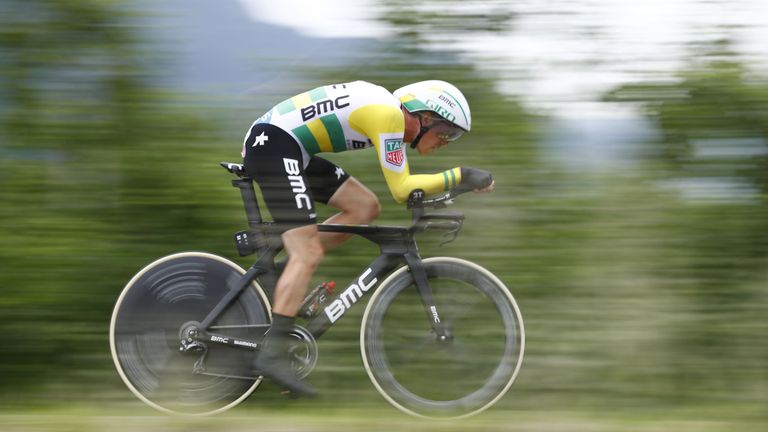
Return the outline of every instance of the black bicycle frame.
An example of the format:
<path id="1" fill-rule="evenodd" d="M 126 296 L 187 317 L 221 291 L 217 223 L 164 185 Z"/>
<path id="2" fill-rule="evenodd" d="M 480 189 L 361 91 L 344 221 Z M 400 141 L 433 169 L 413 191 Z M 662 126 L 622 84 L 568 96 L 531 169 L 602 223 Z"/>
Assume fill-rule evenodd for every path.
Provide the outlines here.
<path id="1" fill-rule="evenodd" d="M 450 337 L 441 322 L 415 240 L 416 224 L 411 227 L 319 224 L 317 229 L 322 232 L 336 232 L 357 235 L 379 245 L 380 254 L 357 278 L 326 303 L 324 308 L 307 322 L 307 329 L 316 340 L 321 336 L 366 295 L 374 291 L 387 274 L 403 264 L 408 265 L 417 287 L 427 316 L 437 337 L 444 340 Z M 283 248 L 279 235 L 269 222 L 262 221 L 252 181 L 248 177 L 232 180 L 233 186 L 240 188 L 249 225 L 253 231 L 247 233 L 260 259 L 246 272 L 235 287 L 229 291 L 199 325 L 200 332 L 194 334 L 203 341 L 241 347 L 247 349 L 259 349 L 259 341 L 236 340 L 227 336 L 207 333 L 213 322 L 256 278 L 272 292 L 276 283 L 277 273 L 274 262 L 275 257 Z M 433 219 L 455 221 L 447 229 L 455 235 L 462 223 L 455 223 L 464 217 L 455 214 L 425 215 L 421 212 L 415 212 L 414 219 Z"/>
<path id="2" fill-rule="evenodd" d="M 317 228 L 323 232 L 336 232 L 347 233 L 361 236 L 380 246 L 381 253 L 360 275 L 325 306 L 320 313 L 308 321 L 308 329 L 316 339 L 325 332 L 362 298 L 376 289 L 381 281 L 393 270 L 403 264 L 407 264 L 416 280 L 425 308 L 435 331 L 440 336 L 444 336 L 444 330 L 437 315 L 433 318 L 433 313 L 436 309 L 417 247 L 412 230 L 404 227 L 326 225 L 320 224 Z"/>

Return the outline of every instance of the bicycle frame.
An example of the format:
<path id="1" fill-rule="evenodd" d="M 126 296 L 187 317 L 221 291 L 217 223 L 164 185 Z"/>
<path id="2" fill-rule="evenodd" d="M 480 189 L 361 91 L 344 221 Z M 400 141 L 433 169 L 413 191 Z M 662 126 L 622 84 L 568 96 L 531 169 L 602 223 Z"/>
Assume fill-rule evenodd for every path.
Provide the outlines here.
<path id="1" fill-rule="evenodd" d="M 427 316 L 438 340 L 448 340 L 450 336 L 441 321 L 415 241 L 415 233 L 433 226 L 444 229 L 455 236 L 460 231 L 463 214 L 438 214 L 424 215 L 422 207 L 414 210 L 414 224 L 410 227 L 319 224 L 317 229 L 322 232 L 336 232 L 357 235 L 377 244 L 381 254 L 371 262 L 359 276 L 331 299 L 319 313 L 307 321 L 307 330 L 315 339 L 319 338 L 365 296 L 374 291 L 387 274 L 403 264 L 408 265 L 414 278 Z M 232 185 L 240 189 L 249 225 L 252 231 L 236 235 L 247 235 L 255 246 L 259 259 L 242 277 L 236 287 L 227 293 L 188 337 L 204 342 L 234 346 L 246 349 L 259 350 L 261 341 L 245 340 L 209 333 L 209 329 L 215 320 L 255 279 L 259 279 L 272 294 L 278 275 L 273 261 L 283 247 L 280 238 L 270 223 L 262 220 L 251 178 L 243 177 L 232 181 Z M 435 220 L 453 222 L 446 224 L 429 224 Z M 231 172 L 238 173 L 231 168 L 233 164 L 221 164 Z M 421 199 L 424 195 L 416 192 L 417 199 Z M 427 222 L 421 225 L 417 222 Z"/>

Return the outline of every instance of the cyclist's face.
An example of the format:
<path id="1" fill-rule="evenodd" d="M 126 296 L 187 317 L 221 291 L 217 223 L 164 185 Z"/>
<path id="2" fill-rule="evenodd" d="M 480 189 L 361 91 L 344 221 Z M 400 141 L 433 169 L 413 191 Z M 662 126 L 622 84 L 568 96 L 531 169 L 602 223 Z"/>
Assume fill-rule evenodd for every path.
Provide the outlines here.
<path id="1" fill-rule="evenodd" d="M 430 129 L 421 139 L 417 147 L 419 153 L 423 155 L 428 154 L 437 149 L 446 145 L 450 142 L 454 141 L 460 137 L 464 131 L 457 127 L 450 124 L 445 121 L 435 117 L 425 115 L 422 121 L 424 125 Z"/>
<path id="2" fill-rule="evenodd" d="M 432 130 L 430 130 L 422 137 L 417 146 L 417 149 L 421 155 L 425 155 L 430 153 L 435 150 L 448 144 L 448 141 L 442 138 L 436 133 Z"/>

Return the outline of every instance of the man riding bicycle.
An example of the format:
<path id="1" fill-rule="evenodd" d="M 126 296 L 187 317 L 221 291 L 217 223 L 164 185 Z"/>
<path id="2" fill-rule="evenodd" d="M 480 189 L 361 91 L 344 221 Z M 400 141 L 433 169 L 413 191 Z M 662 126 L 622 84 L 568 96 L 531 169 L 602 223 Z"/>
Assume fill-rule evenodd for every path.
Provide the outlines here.
<path id="1" fill-rule="evenodd" d="M 260 186 L 264 200 L 274 221 L 281 226 L 283 243 L 289 259 L 275 287 L 272 326 L 254 366 L 257 370 L 297 395 L 316 395 L 314 388 L 297 377 L 290 366 L 288 354 L 291 330 L 310 281 L 325 252 L 348 239 L 350 234 L 327 232 L 318 233 L 315 201 L 327 204 L 341 211 L 324 222 L 336 224 L 370 224 L 380 213 L 380 204 L 375 194 L 341 168 L 316 155 L 323 152 L 337 152 L 374 147 L 388 187 L 397 203 L 406 201 L 411 191 L 421 188 L 427 195 L 448 191 L 491 192 L 495 185 L 489 172 L 469 167 L 458 167 L 436 174 L 410 175 L 404 144 L 425 155 L 457 139 L 472 127 L 468 103 L 460 91 L 448 82 L 432 80 L 410 84 L 391 93 L 382 87 L 364 81 L 322 86 L 283 101 L 254 122 L 245 138 L 242 155 L 246 172 Z"/>

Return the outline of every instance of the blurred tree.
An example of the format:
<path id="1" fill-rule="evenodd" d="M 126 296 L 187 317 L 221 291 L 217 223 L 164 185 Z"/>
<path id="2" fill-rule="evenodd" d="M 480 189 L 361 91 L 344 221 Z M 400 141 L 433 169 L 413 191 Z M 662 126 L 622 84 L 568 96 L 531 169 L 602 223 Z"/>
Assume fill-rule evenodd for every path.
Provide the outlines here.
<path id="1" fill-rule="evenodd" d="M 731 50 L 731 41 L 723 40 L 711 46 L 706 46 L 701 54 L 697 54 L 688 69 L 679 73 L 674 80 L 658 83 L 626 85 L 611 92 L 605 99 L 611 101 L 638 104 L 650 116 L 658 121 L 662 134 L 661 139 L 645 152 L 645 158 L 664 164 L 673 178 L 706 178 L 725 181 L 742 180 L 746 186 L 742 192 L 747 193 L 749 188 L 756 188 L 755 199 L 766 199 L 768 190 L 768 96 L 768 77 L 756 75 L 739 59 L 737 53 Z"/>
<path id="2" fill-rule="evenodd" d="M 756 342 L 762 338 L 754 329 L 767 307 L 764 286 L 768 260 L 768 78 L 754 73 L 732 50 L 730 41 L 722 40 L 694 54 L 689 67 L 671 80 L 661 83 L 633 84 L 620 87 L 606 96 L 609 101 L 637 104 L 647 116 L 657 122 L 661 133 L 659 141 L 649 144 L 641 154 L 642 166 L 663 186 L 680 192 L 682 201 L 660 221 L 669 237 L 659 252 L 655 271 L 666 278 L 665 286 L 687 298 L 686 310 L 677 312 L 689 316 L 691 321 L 672 332 L 676 371 L 669 381 L 676 384 L 679 395 L 704 394 L 717 387 L 753 394 L 766 389 L 768 372 L 766 344 Z"/>
<path id="3" fill-rule="evenodd" d="M 682 228 L 701 261 L 691 262 L 692 270 L 701 275 L 703 283 L 722 293 L 722 283 L 739 281 L 751 274 L 759 277 L 768 253 L 768 163 L 768 78 L 752 74 L 731 49 L 729 41 L 721 41 L 695 57 L 689 69 L 680 73 L 675 80 L 659 83 L 626 85 L 608 94 L 606 100 L 638 104 L 648 116 L 657 121 L 661 132 L 660 140 L 650 145 L 643 155 L 644 160 L 654 166 L 653 172 L 668 185 L 677 186 L 690 200 L 692 212 L 689 221 Z"/>
<path id="4" fill-rule="evenodd" d="M 5 271 L 0 272 L 0 333 L 12 335 L 17 342 L 0 346 L 0 387 L 23 389 L 18 384 L 48 386 L 61 381 L 79 382 L 94 369 L 108 368 L 106 345 L 107 324 L 111 306 L 121 287 L 139 264 L 167 249 L 162 244 L 172 238 L 177 245 L 222 218 L 201 210 L 202 203 L 218 202 L 214 193 L 196 171 L 209 148 L 211 136 L 200 116 L 176 102 L 174 96 L 153 89 L 155 76 L 146 66 L 158 60 L 142 49 L 131 19 L 132 15 L 117 2 L 85 1 L 8 0 L 0 3 L 0 202 L 0 260 Z"/>
<path id="5" fill-rule="evenodd" d="M 423 41 L 427 35 L 439 36 L 448 40 L 459 38 L 471 38 L 473 33 L 490 32 L 501 32 L 508 31 L 515 16 L 505 1 L 451 0 L 436 2 L 429 1 L 417 3 L 401 0 L 387 2 L 382 8 L 381 19 L 391 24 L 401 37 L 410 39 L 414 42 Z"/>

